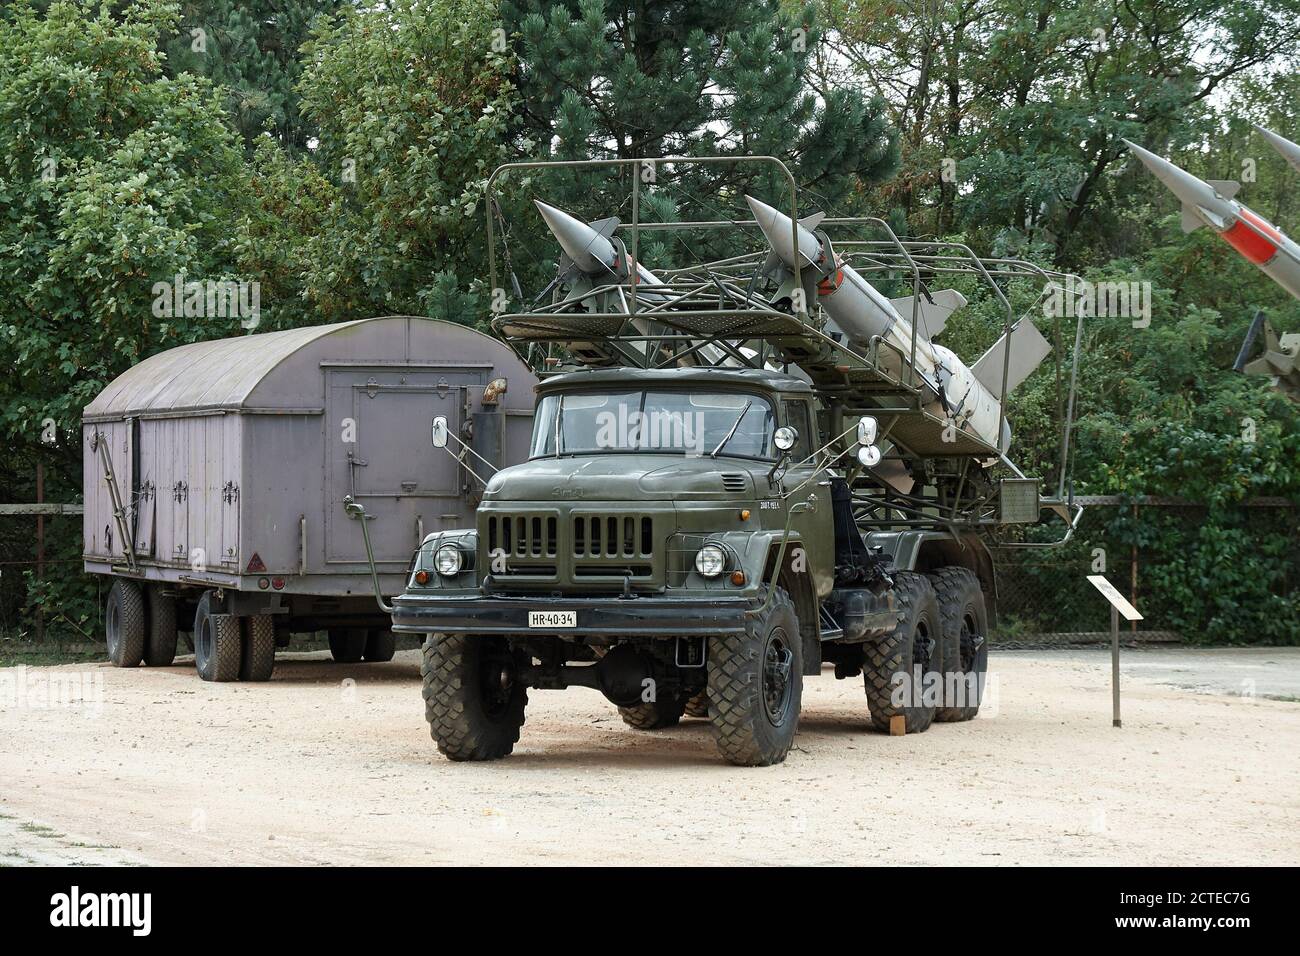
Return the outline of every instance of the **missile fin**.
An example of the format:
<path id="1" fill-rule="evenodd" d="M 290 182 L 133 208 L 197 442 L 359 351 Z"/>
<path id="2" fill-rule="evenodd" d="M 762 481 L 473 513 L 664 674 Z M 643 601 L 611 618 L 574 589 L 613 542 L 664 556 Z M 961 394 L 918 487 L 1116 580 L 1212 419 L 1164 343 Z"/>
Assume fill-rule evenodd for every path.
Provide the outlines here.
<path id="1" fill-rule="evenodd" d="M 928 300 L 924 294 L 920 297 L 916 312 L 919 322 L 918 329 L 931 339 L 942 333 L 952 312 L 966 305 L 968 301 L 956 290 L 947 289 L 931 293 Z M 899 314 L 910 321 L 913 314 L 913 296 L 907 296 L 889 300 Z"/>
<path id="2" fill-rule="evenodd" d="M 1007 390 L 1008 394 L 1026 379 L 1051 351 L 1051 346 L 1030 319 L 1022 319 L 1013 326 L 1010 333 L 1011 345 L 1010 361 L 1007 370 Z M 1004 361 L 1003 354 L 1007 337 L 1004 335 L 970 367 L 976 377 L 996 399 L 1002 391 L 1002 378 Z"/>
<path id="3" fill-rule="evenodd" d="M 1226 199 L 1233 199 L 1240 190 L 1241 184 L 1236 181 L 1212 180 L 1207 180 L 1208 184 L 1221 196 Z"/>
<path id="4" fill-rule="evenodd" d="M 1204 221 L 1199 215 L 1194 207 L 1184 205 L 1182 209 L 1181 224 L 1183 233 L 1190 233 L 1205 225 Z"/>
<path id="5" fill-rule="evenodd" d="M 610 238 L 621 223 L 621 221 L 617 216 L 600 219 L 589 223 L 590 227 L 598 233 L 606 238 Z"/>
<path id="6" fill-rule="evenodd" d="M 815 230 L 825 217 L 825 213 L 822 210 L 811 214 L 798 220 L 799 224 L 810 231 Z"/>

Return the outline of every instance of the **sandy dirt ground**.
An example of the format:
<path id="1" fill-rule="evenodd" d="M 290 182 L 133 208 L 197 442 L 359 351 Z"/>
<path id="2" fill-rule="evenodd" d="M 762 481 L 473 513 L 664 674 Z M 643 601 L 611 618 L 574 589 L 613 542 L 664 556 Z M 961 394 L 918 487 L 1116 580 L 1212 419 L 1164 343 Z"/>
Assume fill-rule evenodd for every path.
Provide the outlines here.
<path id="1" fill-rule="evenodd" d="M 968 724 L 937 724 L 925 734 L 896 738 L 869 732 L 860 680 L 808 679 L 796 748 L 782 766 L 736 769 L 717 757 L 705 722 L 689 719 L 676 729 L 646 733 L 624 728 L 613 707 L 592 691 L 534 692 L 516 755 L 488 764 L 453 764 L 436 753 L 423 722 L 416 651 L 404 651 L 389 665 L 336 665 L 323 653 L 283 655 L 270 684 L 204 684 L 189 665 L 124 671 L 101 665 L 0 669 L 0 864 L 294 864 L 479 863 L 516 865 L 630 863 L 771 864 L 1300 864 L 1300 702 L 1269 697 L 1229 668 L 1241 664 L 1290 688 L 1300 673 L 1300 649 L 1179 655 L 1162 666 L 1157 651 L 1125 653 L 1124 728 L 1111 728 L 1109 658 L 1102 652 L 996 652 L 988 715 Z M 80 707 L 52 706 L 70 688 L 83 691 Z"/>

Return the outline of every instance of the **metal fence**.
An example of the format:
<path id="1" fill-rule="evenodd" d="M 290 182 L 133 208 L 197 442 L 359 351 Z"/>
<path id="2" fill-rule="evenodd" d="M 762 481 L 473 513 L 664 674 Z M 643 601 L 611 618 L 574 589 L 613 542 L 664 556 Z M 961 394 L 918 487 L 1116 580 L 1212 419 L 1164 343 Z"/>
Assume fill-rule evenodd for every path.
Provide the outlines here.
<path id="1" fill-rule="evenodd" d="M 1155 642 L 1234 640 L 1230 632 L 1236 627 L 1241 643 L 1256 643 L 1258 614 L 1292 614 L 1300 603 L 1300 511 L 1294 503 L 1278 499 L 1261 499 L 1229 508 L 1215 508 L 1170 498 L 1125 499 L 1109 496 L 1076 498 L 1086 507 L 1075 535 L 1067 545 L 1053 549 L 993 549 L 999 592 L 999 620 L 991 639 L 997 644 L 1067 644 L 1109 640 L 1110 606 L 1086 580 L 1087 574 L 1102 573 L 1144 614 L 1144 621 L 1122 625 L 1133 639 Z M 1300 642 L 1300 614 L 1288 621 L 1278 620 L 1268 639 Z M 1222 547 L 1221 559 L 1214 557 L 1216 547 Z"/>

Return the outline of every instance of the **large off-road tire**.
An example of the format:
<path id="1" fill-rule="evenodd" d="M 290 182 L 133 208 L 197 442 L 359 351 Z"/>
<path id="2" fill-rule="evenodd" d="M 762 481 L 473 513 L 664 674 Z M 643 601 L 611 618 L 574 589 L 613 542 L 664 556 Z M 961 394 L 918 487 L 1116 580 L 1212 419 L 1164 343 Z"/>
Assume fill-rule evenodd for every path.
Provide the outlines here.
<path id="1" fill-rule="evenodd" d="M 239 618 L 234 615 L 212 611 L 212 592 L 205 592 L 199 601 L 196 609 L 194 628 L 195 661 L 197 672 L 203 681 L 228 682 L 239 678 L 242 656 L 242 638 Z"/>
<path id="2" fill-rule="evenodd" d="M 175 598 L 162 594 L 162 589 L 157 585 L 151 585 L 147 591 L 147 620 L 148 624 L 143 658 L 145 665 L 154 667 L 169 666 L 174 662 L 177 644 L 177 611 Z"/>
<path id="3" fill-rule="evenodd" d="M 943 632 L 944 700 L 936 711 L 935 719 L 942 722 L 970 721 L 978 714 L 986 679 L 988 652 L 988 619 L 985 598 L 978 578 L 975 573 L 964 567 L 949 566 L 930 573 L 940 610 Z"/>
<path id="4" fill-rule="evenodd" d="M 239 674 L 240 680 L 251 681 L 269 681 L 274 670 L 275 658 L 275 643 L 274 620 L 271 615 L 252 615 L 242 618 L 243 646 L 242 660 Z"/>
<path id="5" fill-rule="evenodd" d="M 632 706 L 620 706 L 618 710 L 624 722 L 633 729 L 644 730 L 660 729 L 678 724 L 686 708 L 687 703 L 685 699 L 675 694 L 658 695 L 656 701 L 642 702 Z"/>
<path id="6" fill-rule="evenodd" d="M 474 761 L 498 759 L 511 753 L 525 719 L 527 696 L 526 687 L 514 677 L 522 661 L 501 637 L 430 634 L 423 647 L 421 672 L 426 716 L 432 737 L 441 753 L 455 761 Z"/>
<path id="7" fill-rule="evenodd" d="M 362 660 L 366 649 L 366 631 L 362 629 L 330 629 L 328 633 L 328 641 L 333 661 L 340 663 L 357 663 Z"/>
<path id="8" fill-rule="evenodd" d="M 368 630 L 364 649 L 363 657 L 366 662 L 386 662 L 391 661 L 395 653 L 395 633 L 390 629 Z"/>
<path id="9" fill-rule="evenodd" d="M 698 718 L 708 718 L 709 714 L 707 691 L 701 690 L 687 701 L 685 706 L 684 713 L 686 716 Z"/>
<path id="10" fill-rule="evenodd" d="M 140 664 L 145 651 L 146 629 L 146 612 L 144 595 L 139 583 L 128 579 L 116 578 L 111 586 L 105 609 L 105 632 L 109 659 L 117 667 L 135 667 Z"/>
<path id="11" fill-rule="evenodd" d="M 712 734 L 720 752 L 730 763 L 746 766 L 764 766 L 782 762 L 792 746 L 799 718 L 802 687 L 802 639 L 793 605 L 785 590 L 778 588 L 764 614 L 748 621 L 745 634 L 709 637 L 707 668 L 707 695 Z"/>
<path id="12" fill-rule="evenodd" d="M 941 671 L 941 642 L 942 626 L 938 604 L 932 584 L 926 575 L 913 572 L 901 572 L 895 575 L 894 593 L 901 616 L 899 623 L 891 633 L 865 645 L 863 666 L 864 682 L 872 723 L 876 729 L 889 732 L 892 717 L 904 715 L 906 733 L 918 733 L 927 729 L 935 718 L 936 700 L 926 701 L 923 693 L 925 676 L 932 671 Z"/>

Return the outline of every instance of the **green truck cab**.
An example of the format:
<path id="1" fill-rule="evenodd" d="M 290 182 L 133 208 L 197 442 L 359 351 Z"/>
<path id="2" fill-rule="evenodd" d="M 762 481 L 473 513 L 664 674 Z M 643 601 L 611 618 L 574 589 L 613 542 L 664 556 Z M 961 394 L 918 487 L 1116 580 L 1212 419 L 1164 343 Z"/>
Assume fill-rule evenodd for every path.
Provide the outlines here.
<path id="1" fill-rule="evenodd" d="M 633 728 L 653 730 L 689 716 L 708 717 L 721 754 L 736 765 L 764 765 L 782 761 L 794 741 L 804 678 L 833 663 L 837 678 L 864 674 L 872 720 L 879 729 L 921 731 L 934 719 L 968 719 L 978 707 L 986 657 L 985 582 L 969 567 L 939 568 L 943 543 L 924 533 L 890 535 L 876 547 L 857 525 L 845 473 L 856 446 L 802 378 L 767 369 L 590 369 L 554 375 L 539 386 L 530 458 L 487 479 L 474 528 L 431 534 L 414 556 L 406 590 L 391 601 L 394 631 L 425 636 L 422 667 L 427 719 L 440 752 L 456 760 L 495 759 L 510 753 L 524 723 L 528 689 L 599 689 Z M 974 699 L 925 698 L 922 687 L 934 674 L 967 677 Z M 863 419 L 857 437 L 869 440 L 875 421 Z"/>

